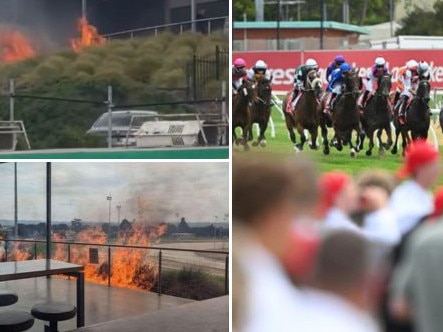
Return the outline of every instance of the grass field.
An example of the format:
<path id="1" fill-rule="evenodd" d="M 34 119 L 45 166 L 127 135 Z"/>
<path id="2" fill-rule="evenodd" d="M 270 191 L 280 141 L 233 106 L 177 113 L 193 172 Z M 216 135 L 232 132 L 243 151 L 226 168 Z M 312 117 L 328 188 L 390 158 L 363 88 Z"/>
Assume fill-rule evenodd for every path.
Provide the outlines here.
<path id="1" fill-rule="evenodd" d="M 379 168 L 388 170 L 394 172 L 399 168 L 402 162 L 401 149 L 397 155 L 392 155 L 390 151 L 386 151 L 385 157 L 378 157 L 378 149 L 374 147 L 372 156 L 366 156 L 365 152 L 368 146 L 368 140 L 365 138 L 365 143 L 364 150 L 359 152 L 356 158 L 351 158 L 349 147 L 345 146 L 341 153 L 331 146 L 330 155 L 324 155 L 321 147 L 317 150 L 310 150 L 306 143 L 305 148 L 302 153 L 316 160 L 320 172 L 323 172 L 335 169 L 339 169 L 354 175 L 369 169 Z M 275 128 L 275 137 L 271 138 L 271 129 L 269 125 L 266 133 L 267 141 L 267 145 L 265 148 L 259 147 L 251 147 L 250 152 L 244 152 L 242 147 L 233 145 L 233 155 L 243 155 L 259 153 L 265 153 L 273 155 L 287 156 L 296 154 L 294 150 L 293 145 L 289 138 L 285 124 L 280 112 L 274 107 L 271 114 Z M 443 156 L 443 138 L 442 131 L 437 122 L 431 121 L 431 125 L 436 132 L 441 156 Z M 439 185 L 443 185 L 443 172 L 441 177 Z M 332 129 L 329 129 L 329 136 L 332 137 L 333 133 Z M 254 137 L 256 137 L 256 131 L 254 125 Z M 297 142 L 301 140 L 297 133 Z M 236 133 L 240 133 L 239 128 Z"/>

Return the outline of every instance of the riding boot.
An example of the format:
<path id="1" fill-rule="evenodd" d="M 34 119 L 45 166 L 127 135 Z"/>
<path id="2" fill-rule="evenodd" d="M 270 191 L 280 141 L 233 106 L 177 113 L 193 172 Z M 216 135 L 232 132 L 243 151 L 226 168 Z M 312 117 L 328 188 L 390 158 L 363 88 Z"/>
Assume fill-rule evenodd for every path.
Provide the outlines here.
<path id="1" fill-rule="evenodd" d="M 400 97 L 400 91 L 396 91 L 395 94 L 393 103 L 394 107 L 397 103 Z"/>
<path id="2" fill-rule="evenodd" d="M 332 94 L 328 95 L 328 99 L 326 101 L 325 106 L 324 113 L 329 114 L 331 113 L 331 108 L 332 102 L 335 98 L 337 94 L 335 93 L 330 93 Z"/>
<path id="3" fill-rule="evenodd" d="M 406 96 L 404 96 L 401 102 L 398 115 L 399 124 L 404 125 L 406 120 L 405 118 L 406 106 L 407 105 L 408 97 Z"/>
<path id="4" fill-rule="evenodd" d="M 299 92 L 299 90 L 295 87 L 293 91 L 293 95 L 291 101 L 292 107 L 294 108 L 295 106 L 295 102 Z"/>
<path id="5" fill-rule="evenodd" d="M 359 105 L 358 103 L 358 107 L 362 109 L 366 106 L 365 104 L 367 100 L 369 94 L 369 90 L 365 90 L 363 95 L 361 99 Z"/>

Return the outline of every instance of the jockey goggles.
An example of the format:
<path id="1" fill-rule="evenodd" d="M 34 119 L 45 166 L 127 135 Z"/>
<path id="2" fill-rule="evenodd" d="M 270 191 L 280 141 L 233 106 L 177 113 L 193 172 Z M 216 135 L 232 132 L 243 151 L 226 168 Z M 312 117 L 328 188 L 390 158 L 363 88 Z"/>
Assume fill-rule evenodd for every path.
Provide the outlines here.
<path id="1" fill-rule="evenodd" d="M 376 64 L 376 68 L 384 68 L 384 64 Z"/>

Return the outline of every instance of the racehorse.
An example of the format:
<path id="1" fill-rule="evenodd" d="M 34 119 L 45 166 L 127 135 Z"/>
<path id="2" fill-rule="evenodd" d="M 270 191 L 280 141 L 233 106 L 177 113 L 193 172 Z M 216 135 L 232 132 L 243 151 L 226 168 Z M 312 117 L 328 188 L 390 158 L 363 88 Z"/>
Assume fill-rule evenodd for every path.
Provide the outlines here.
<path id="1" fill-rule="evenodd" d="M 234 141 L 236 145 L 241 144 L 244 146 L 244 151 L 249 151 L 248 138 L 248 134 L 251 129 L 252 124 L 251 107 L 252 103 L 257 99 L 256 91 L 253 82 L 244 79 L 241 86 L 238 90 L 238 93 L 233 95 L 232 102 L 233 103 L 232 110 L 233 115 L 232 118 L 232 129 L 233 133 Z M 242 139 L 237 138 L 235 130 L 239 126 L 242 130 Z"/>
<path id="2" fill-rule="evenodd" d="M 335 133 L 335 146 L 340 152 L 343 148 L 343 142 L 349 143 L 351 156 L 355 157 L 362 138 L 362 131 L 361 129 L 359 112 L 357 106 L 357 99 L 359 95 L 359 88 L 358 69 L 353 69 L 348 74 L 343 77 L 342 92 L 341 94 L 337 96 L 332 110 L 332 123 Z M 352 132 L 354 129 L 357 133 L 358 138 L 356 147 L 353 144 L 351 138 Z"/>
<path id="3" fill-rule="evenodd" d="M 411 138 L 409 135 L 409 131 L 411 132 L 412 140 L 422 139 L 426 140 L 427 139 L 430 122 L 430 113 L 428 103 L 430 99 L 430 84 L 428 80 L 423 79 L 419 81 L 416 93 L 407 106 L 405 113 L 406 121 L 404 125 L 400 124 L 398 120 L 398 107 L 396 107 L 394 114 L 394 124 L 396 131 L 396 136 L 394 145 L 391 151 L 393 154 L 397 154 L 397 147 L 399 134 L 401 133 L 402 137 L 402 142 L 403 154 L 404 156 L 407 145 L 411 142 Z"/>
<path id="4" fill-rule="evenodd" d="M 374 140 L 373 138 L 375 130 L 378 130 L 377 137 L 379 144 L 379 154 L 384 156 L 384 148 L 388 149 L 392 144 L 391 124 L 390 124 L 392 116 L 389 101 L 389 97 L 391 86 L 391 78 L 390 74 L 385 74 L 379 77 L 377 90 L 376 90 L 374 95 L 368 100 L 364 109 L 361 118 L 362 125 L 365 133 L 369 139 L 369 148 L 366 152 L 367 157 L 372 154 L 372 150 L 374 146 Z M 388 137 L 387 143 L 383 144 L 381 138 L 383 129 L 385 130 Z M 360 148 L 363 148 L 363 138 L 360 143 Z"/>
<path id="5" fill-rule="evenodd" d="M 304 132 L 306 128 L 309 132 L 311 140 L 310 149 L 317 149 L 317 141 L 319 121 L 319 111 L 320 107 L 319 98 L 322 92 L 322 80 L 318 78 L 315 70 L 308 73 L 303 91 L 300 92 L 301 94 L 295 108 L 289 112 L 288 109 L 290 101 L 292 96 L 291 91 L 287 94 L 283 104 L 286 125 L 292 142 L 294 143 L 294 149 L 297 151 L 302 151 L 306 140 Z M 301 139 L 300 143 L 296 144 L 296 137 L 293 129 L 296 128 L 299 134 Z"/>
<path id="6" fill-rule="evenodd" d="M 270 80 L 266 78 L 256 80 L 256 87 L 257 99 L 252 105 L 252 119 L 251 128 L 249 132 L 248 138 L 249 142 L 253 140 L 253 135 L 252 124 L 258 123 L 260 132 L 256 142 L 255 140 L 252 144 L 253 146 L 257 146 L 266 147 L 266 142 L 265 133 L 267 128 L 271 112 L 271 106 L 272 90 Z"/>

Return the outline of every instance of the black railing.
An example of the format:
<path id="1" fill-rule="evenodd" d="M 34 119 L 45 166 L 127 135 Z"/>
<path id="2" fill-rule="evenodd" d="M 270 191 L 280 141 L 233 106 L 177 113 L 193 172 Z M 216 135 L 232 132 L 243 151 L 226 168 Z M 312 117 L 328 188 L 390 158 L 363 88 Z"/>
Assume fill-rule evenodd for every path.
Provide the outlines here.
<path id="1" fill-rule="evenodd" d="M 176 270 L 187 266 L 205 272 L 214 276 L 224 277 L 224 295 L 229 293 L 229 251 L 213 250 L 187 249 L 132 245 L 106 244 L 79 242 L 52 241 L 52 256 L 54 256 L 54 250 L 57 250 L 57 246 L 67 246 L 64 260 L 60 257 L 51 257 L 49 258 L 80 264 L 73 256 L 71 248 L 75 246 L 100 248 L 107 249 L 107 259 L 101 263 L 106 263 L 107 281 L 108 286 L 112 286 L 112 249 L 139 250 L 150 250 L 158 252 L 157 259 L 157 269 L 156 292 L 160 295 L 164 293 L 162 288 L 165 270 Z M 33 259 L 42 258 L 38 256 L 39 250 L 38 244 L 46 245 L 46 241 L 42 240 L 10 239 L 4 240 L 5 244 L 5 253 L 2 259 L 8 261 L 11 255 L 10 243 L 28 243 L 32 244 L 32 250 L 27 249 L 28 256 L 25 259 Z M 196 255 L 193 260 L 186 262 L 186 258 L 182 257 L 164 257 L 163 252 L 174 252 L 179 256 L 177 253 L 192 253 Z M 198 264 L 202 261 L 196 258 L 204 258 L 205 262 L 211 261 L 211 256 L 213 256 L 213 266 Z M 11 249 L 19 251 L 22 249 L 16 248 Z M 41 249 L 42 254 L 45 251 Z M 88 262 L 92 258 L 89 257 Z"/>
<path id="2" fill-rule="evenodd" d="M 190 87 L 193 94 L 193 100 L 200 99 L 202 94 L 198 93 L 203 91 L 206 84 L 212 80 L 220 81 L 224 78 L 227 79 L 228 75 L 229 51 L 221 49 L 216 45 L 215 53 L 208 56 L 200 56 L 194 55 L 192 61 L 188 62 L 186 70 L 188 81 L 186 85 Z"/>

